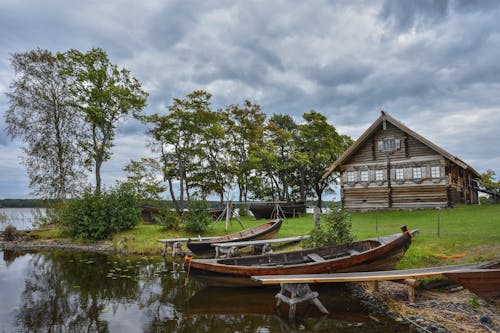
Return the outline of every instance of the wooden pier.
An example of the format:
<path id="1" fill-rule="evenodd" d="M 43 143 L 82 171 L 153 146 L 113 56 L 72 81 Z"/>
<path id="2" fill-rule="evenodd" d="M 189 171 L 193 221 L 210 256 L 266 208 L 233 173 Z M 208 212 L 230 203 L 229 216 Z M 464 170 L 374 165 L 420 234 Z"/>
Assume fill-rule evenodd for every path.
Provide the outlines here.
<path id="1" fill-rule="evenodd" d="M 408 288 L 409 301 L 414 301 L 415 292 L 415 288 L 418 284 L 417 279 L 441 276 L 447 273 L 466 271 L 479 268 L 483 263 L 471 264 L 416 269 L 363 272 L 321 274 L 291 275 L 280 275 L 252 276 L 252 280 L 256 281 L 264 285 L 281 284 L 281 291 L 275 296 L 278 300 L 276 305 L 277 307 L 283 302 L 289 304 L 289 318 L 295 317 L 296 304 L 304 301 L 308 301 L 315 305 L 322 313 L 328 313 L 326 309 L 320 302 L 318 293 L 310 290 L 309 284 L 314 283 L 365 282 L 373 282 L 376 289 L 378 289 L 378 281 L 392 281 L 406 284 Z M 290 296 L 285 293 L 289 292 Z"/>
<path id="2" fill-rule="evenodd" d="M 162 252 L 162 256 L 165 257 L 168 252 L 168 248 L 170 247 L 172 251 L 172 257 L 174 260 L 177 255 L 183 256 L 185 252 L 183 251 L 182 247 L 182 243 L 185 242 L 193 240 L 200 241 L 208 240 L 218 238 L 221 236 L 202 237 L 198 236 L 198 237 L 183 238 L 161 239 L 157 240 L 157 242 L 164 243 L 164 248 Z"/>

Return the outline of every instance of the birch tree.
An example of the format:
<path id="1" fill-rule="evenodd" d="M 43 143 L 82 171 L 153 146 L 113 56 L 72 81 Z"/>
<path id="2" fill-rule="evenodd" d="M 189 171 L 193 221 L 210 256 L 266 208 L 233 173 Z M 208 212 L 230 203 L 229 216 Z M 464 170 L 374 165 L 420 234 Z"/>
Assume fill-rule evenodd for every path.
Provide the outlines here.
<path id="1" fill-rule="evenodd" d="M 76 195 L 85 183 L 85 176 L 83 166 L 83 160 L 78 147 L 82 119 L 74 106 L 70 88 L 71 79 L 63 74 L 64 64 L 64 58 L 62 54 L 54 54 L 47 50 L 37 49 L 29 52 L 12 54 L 11 64 L 14 69 L 16 76 L 6 94 L 9 101 L 9 107 L 5 114 L 5 119 L 8 133 L 11 139 L 18 138 L 23 141 L 23 163 L 26 167 L 30 182 L 31 193 L 42 198 L 51 198 L 62 199 Z"/>

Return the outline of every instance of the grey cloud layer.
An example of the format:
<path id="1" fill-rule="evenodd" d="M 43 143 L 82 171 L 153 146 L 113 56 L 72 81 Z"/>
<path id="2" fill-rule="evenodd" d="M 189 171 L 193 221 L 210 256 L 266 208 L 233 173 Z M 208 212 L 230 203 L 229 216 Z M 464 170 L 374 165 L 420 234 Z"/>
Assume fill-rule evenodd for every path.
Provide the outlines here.
<path id="1" fill-rule="evenodd" d="M 170 104 L 173 97 L 181 97 L 195 89 L 204 89 L 213 94 L 214 107 L 222 107 L 249 98 L 261 104 L 266 113 L 289 113 L 298 119 L 304 111 L 315 109 L 327 115 L 334 124 L 356 138 L 378 115 L 379 110 L 384 109 L 454 154 L 471 163 L 480 171 L 493 167 L 500 175 L 499 149 L 489 143 L 499 141 L 500 115 L 500 5 L 497 1 L 334 1 L 146 1 L 105 1 L 77 2 L 49 0 L 16 1 L 8 0 L 0 3 L 0 106 L 6 106 L 4 93 L 13 75 L 8 63 L 9 53 L 26 51 L 38 47 L 59 51 L 75 48 L 86 50 L 92 47 L 103 47 L 113 61 L 130 69 L 150 93 L 147 112 L 161 112 Z M 145 131 L 144 126 L 136 122 L 123 125 L 120 136 L 139 135 Z M 126 157 L 121 155 L 110 161 L 110 169 L 119 170 Z M 10 145 L 2 129 L 0 136 L 0 147 Z M 117 150 L 116 154 L 137 155 L 137 148 L 133 151 Z M 472 129 L 462 122 L 474 124 Z"/>

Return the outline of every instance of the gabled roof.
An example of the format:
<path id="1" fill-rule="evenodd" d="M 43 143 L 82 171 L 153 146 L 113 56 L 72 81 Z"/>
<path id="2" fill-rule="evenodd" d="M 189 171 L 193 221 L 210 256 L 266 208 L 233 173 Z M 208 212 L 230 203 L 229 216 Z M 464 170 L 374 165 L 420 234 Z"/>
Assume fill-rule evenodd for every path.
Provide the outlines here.
<path id="1" fill-rule="evenodd" d="M 481 177 L 479 173 L 466 163 L 457 157 L 449 153 L 445 150 L 430 141 L 419 134 L 410 129 L 405 125 L 382 110 L 381 114 L 369 128 L 327 169 L 323 177 L 324 178 L 334 171 L 361 147 L 371 135 L 375 133 L 380 124 L 384 122 L 388 122 L 395 126 L 402 131 L 413 137 L 457 165 L 464 169 L 469 170 L 477 177 Z"/>

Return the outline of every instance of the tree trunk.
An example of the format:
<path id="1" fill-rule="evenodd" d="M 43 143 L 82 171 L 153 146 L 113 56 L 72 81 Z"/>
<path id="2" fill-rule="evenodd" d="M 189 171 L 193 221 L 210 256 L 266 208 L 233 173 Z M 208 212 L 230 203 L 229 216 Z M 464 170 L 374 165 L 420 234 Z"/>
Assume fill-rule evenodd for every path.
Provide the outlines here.
<path id="1" fill-rule="evenodd" d="M 300 173 L 301 178 L 300 183 L 300 200 L 304 202 L 306 201 L 305 181 L 305 172 L 304 168 L 301 168 Z"/>

